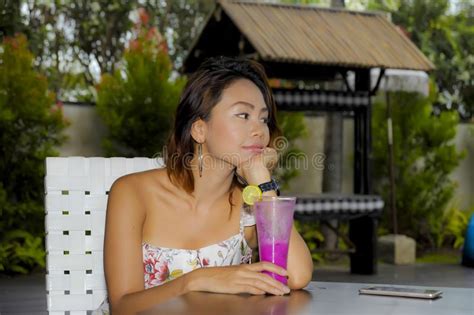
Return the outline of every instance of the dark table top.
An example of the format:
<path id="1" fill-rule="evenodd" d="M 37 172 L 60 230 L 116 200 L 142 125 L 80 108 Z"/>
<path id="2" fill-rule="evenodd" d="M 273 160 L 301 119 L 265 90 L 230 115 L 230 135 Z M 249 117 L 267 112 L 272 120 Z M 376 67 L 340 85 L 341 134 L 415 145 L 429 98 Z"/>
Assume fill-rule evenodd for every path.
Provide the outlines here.
<path id="1" fill-rule="evenodd" d="M 359 295 L 358 290 L 363 287 L 374 286 L 372 284 L 331 282 L 312 282 L 303 290 L 296 290 L 285 296 L 266 296 L 218 294 L 201 292 L 193 292 L 171 300 L 156 306 L 140 314 L 165 314 L 174 315 L 183 314 L 192 315 L 217 314 L 235 315 L 239 314 L 250 315 L 282 315 L 351 314 L 362 314 L 366 315 L 377 314 L 405 315 L 409 314 L 426 315 L 439 315 L 444 314 L 455 315 L 474 314 L 474 289 L 456 288 L 435 288 L 443 291 L 442 297 L 435 300 L 427 300 L 411 298 Z M 420 288 L 415 286 L 404 286 L 414 288 Z"/>

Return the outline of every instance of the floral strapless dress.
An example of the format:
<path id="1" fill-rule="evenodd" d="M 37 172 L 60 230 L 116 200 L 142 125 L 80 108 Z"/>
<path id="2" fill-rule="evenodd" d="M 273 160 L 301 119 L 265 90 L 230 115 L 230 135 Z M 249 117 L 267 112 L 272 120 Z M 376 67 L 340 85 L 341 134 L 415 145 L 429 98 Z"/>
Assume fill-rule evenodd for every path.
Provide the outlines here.
<path id="1" fill-rule="evenodd" d="M 244 236 L 244 227 L 255 225 L 255 219 L 253 215 L 247 207 L 242 207 L 241 209 L 239 233 L 234 235 L 229 238 L 218 243 L 194 250 L 159 247 L 146 243 L 142 243 L 144 280 L 145 289 L 154 287 L 175 279 L 184 274 L 199 268 L 236 265 L 248 263 L 247 264 L 251 263 L 252 254 L 252 250 L 247 243 Z M 106 299 L 93 314 L 109 314 L 109 306 Z"/>

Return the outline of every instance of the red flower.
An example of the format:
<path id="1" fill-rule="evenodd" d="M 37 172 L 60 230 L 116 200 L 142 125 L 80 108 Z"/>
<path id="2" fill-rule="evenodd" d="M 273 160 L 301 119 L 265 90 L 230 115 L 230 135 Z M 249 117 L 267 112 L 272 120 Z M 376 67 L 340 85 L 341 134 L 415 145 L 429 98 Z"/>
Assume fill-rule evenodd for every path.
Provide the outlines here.
<path id="1" fill-rule="evenodd" d="M 204 266 L 208 266 L 209 264 L 209 259 L 207 258 L 203 258 L 202 261 L 202 265 Z"/>
<path id="2" fill-rule="evenodd" d="M 168 54 L 169 51 L 167 43 L 164 39 L 159 45 L 159 48 L 167 54 Z"/>
<path id="3" fill-rule="evenodd" d="M 141 46 L 142 46 L 140 42 L 141 41 L 136 40 L 132 40 L 130 43 L 130 50 L 134 51 L 138 51 L 141 50 Z"/>
<path id="4" fill-rule="evenodd" d="M 149 16 L 145 9 L 143 8 L 139 8 L 139 10 L 138 10 L 140 22 L 143 24 L 141 25 L 147 25 L 149 21 Z"/>
<path id="5" fill-rule="evenodd" d="M 151 27 L 153 28 L 148 29 L 146 36 L 147 41 L 148 40 L 151 40 L 155 38 L 155 36 L 158 40 L 159 42 L 161 39 L 161 33 L 160 35 L 156 27 Z"/>
<path id="6" fill-rule="evenodd" d="M 166 262 L 157 268 L 155 267 L 157 272 L 156 273 L 155 275 L 157 279 L 159 279 L 160 282 L 163 282 L 167 280 L 169 276 L 169 270 Z"/>
<path id="7" fill-rule="evenodd" d="M 154 263 L 155 263 L 153 259 L 152 258 L 148 258 L 150 259 L 145 260 L 143 264 L 144 266 L 144 272 L 148 274 L 153 275 L 155 272 Z"/>

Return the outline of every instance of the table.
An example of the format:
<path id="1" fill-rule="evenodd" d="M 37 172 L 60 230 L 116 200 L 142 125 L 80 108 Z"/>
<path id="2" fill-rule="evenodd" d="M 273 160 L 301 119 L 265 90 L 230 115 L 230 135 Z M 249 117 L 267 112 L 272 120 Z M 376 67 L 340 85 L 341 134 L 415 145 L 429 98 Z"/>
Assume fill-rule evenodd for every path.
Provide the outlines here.
<path id="1" fill-rule="evenodd" d="M 358 290 L 363 287 L 375 285 L 373 284 L 329 282 L 312 282 L 303 290 L 296 290 L 285 296 L 270 296 L 234 295 L 194 292 L 187 294 L 156 306 L 139 314 L 163 314 L 176 315 L 181 314 L 196 315 L 213 314 L 238 315 L 242 314 L 247 315 L 315 315 L 319 314 L 326 315 L 334 314 L 341 315 L 349 314 L 378 315 L 386 314 L 395 315 L 429 315 L 474 315 L 474 289 L 436 287 L 444 292 L 442 297 L 435 300 L 428 300 L 407 298 L 359 295 Z M 413 288 L 421 288 L 416 286 L 406 286 Z"/>

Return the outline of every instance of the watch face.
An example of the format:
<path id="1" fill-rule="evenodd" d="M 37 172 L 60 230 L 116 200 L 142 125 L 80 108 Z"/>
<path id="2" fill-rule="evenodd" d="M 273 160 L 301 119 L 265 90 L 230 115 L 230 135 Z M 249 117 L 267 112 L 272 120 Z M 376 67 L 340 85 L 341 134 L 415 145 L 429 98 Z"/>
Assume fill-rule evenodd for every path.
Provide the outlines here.
<path id="1" fill-rule="evenodd" d="M 262 195 L 262 191 L 258 186 L 250 185 L 245 187 L 242 193 L 242 196 L 245 203 L 249 205 L 253 205 L 256 200 L 260 199 Z"/>

